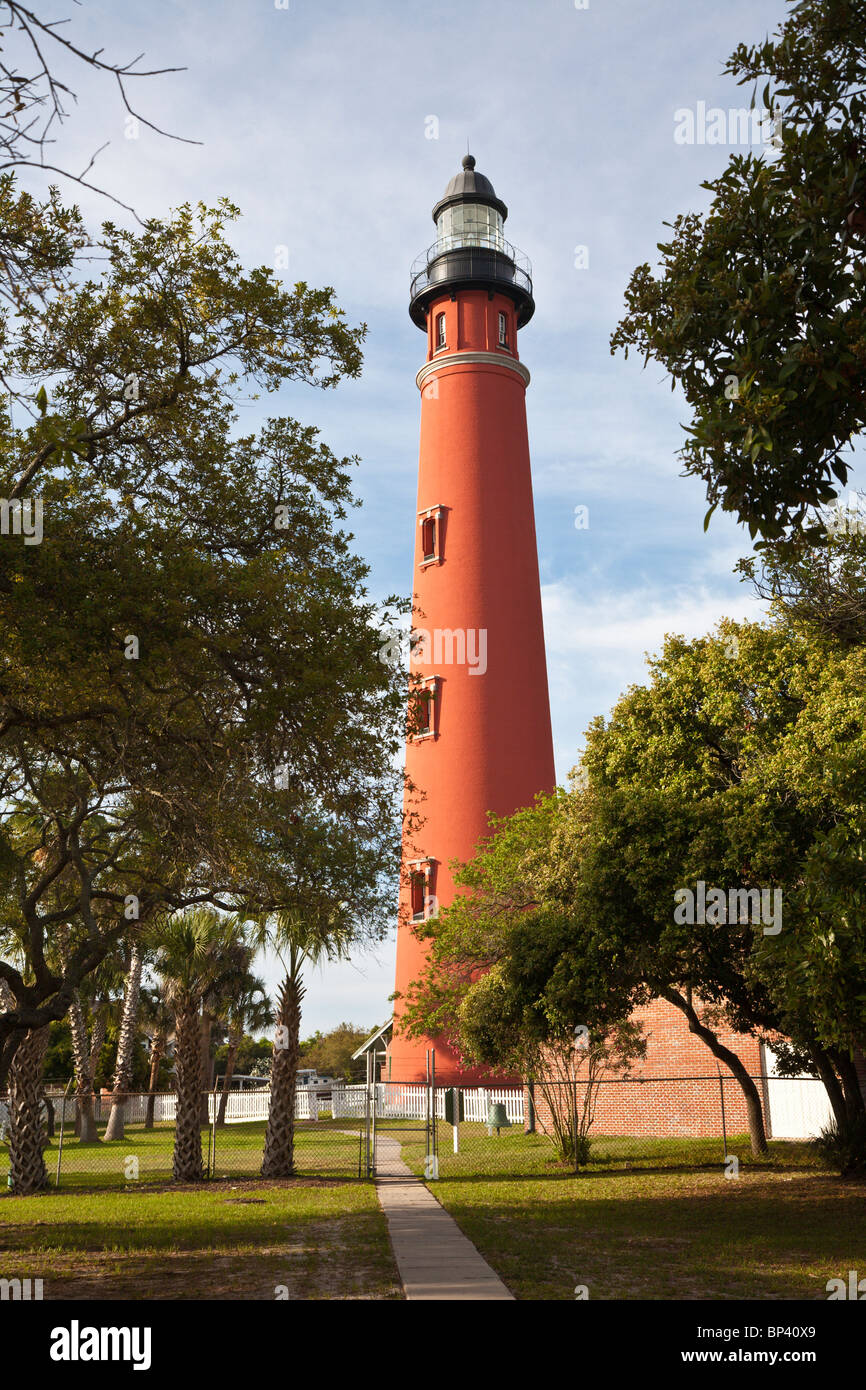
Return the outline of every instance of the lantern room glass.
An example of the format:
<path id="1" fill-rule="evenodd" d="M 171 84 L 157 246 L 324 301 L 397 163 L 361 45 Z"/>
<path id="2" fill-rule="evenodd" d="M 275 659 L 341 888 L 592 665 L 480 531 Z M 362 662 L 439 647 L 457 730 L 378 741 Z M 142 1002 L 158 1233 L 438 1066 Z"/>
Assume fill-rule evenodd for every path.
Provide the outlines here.
<path id="1" fill-rule="evenodd" d="M 502 251 L 506 249 L 502 216 L 497 209 L 484 204 L 460 203 L 444 209 L 437 219 L 437 250 L 443 252 L 462 247 L 483 247 Z"/>

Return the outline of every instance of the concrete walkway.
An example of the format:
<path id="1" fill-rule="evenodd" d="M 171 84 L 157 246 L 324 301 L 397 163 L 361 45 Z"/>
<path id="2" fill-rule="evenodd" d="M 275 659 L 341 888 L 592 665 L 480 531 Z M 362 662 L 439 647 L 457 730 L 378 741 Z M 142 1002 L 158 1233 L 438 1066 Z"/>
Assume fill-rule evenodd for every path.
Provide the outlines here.
<path id="1" fill-rule="evenodd" d="M 514 1300 L 511 1293 L 424 1184 L 416 1177 L 402 1159 L 399 1141 L 387 1138 L 380 1132 L 377 1136 L 377 1195 L 387 1220 L 392 1247 L 407 1300 Z"/>

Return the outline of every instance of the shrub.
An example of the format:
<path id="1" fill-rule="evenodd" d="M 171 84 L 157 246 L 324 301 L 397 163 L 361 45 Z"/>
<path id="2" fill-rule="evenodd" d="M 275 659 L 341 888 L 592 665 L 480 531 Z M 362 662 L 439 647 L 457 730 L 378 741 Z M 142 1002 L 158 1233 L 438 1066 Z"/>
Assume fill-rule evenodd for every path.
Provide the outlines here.
<path id="1" fill-rule="evenodd" d="M 837 1170 L 844 1177 L 857 1176 L 866 1177 L 866 1116 L 861 1115 L 852 1120 L 845 1129 L 841 1130 L 835 1121 L 821 1130 L 820 1134 L 813 1142 L 821 1162 L 826 1166 Z"/>

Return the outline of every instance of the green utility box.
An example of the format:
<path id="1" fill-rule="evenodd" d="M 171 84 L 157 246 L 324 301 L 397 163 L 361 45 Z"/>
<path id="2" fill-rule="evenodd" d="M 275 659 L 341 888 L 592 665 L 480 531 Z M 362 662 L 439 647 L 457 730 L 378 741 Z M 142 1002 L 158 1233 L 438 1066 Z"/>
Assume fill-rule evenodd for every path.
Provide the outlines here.
<path id="1" fill-rule="evenodd" d="M 465 1120 L 463 1092 L 457 1088 L 449 1088 L 445 1094 L 445 1121 L 452 1125 Z"/>

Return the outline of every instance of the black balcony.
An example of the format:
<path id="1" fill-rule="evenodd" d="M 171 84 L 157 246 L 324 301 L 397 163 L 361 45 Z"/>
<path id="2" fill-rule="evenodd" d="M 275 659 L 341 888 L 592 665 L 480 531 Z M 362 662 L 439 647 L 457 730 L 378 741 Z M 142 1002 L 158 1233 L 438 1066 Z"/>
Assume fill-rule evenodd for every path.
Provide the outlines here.
<path id="1" fill-rule="evenodd" d="M 518 327 L 523 327 L 531 318 L 535 309 L 530 262 L 509 243 L 500 238 L 483 239 L 479 236 L 477 244 L 453 244 L 457 239 L 434 242 L 415 262 L 411 270 L 410 317 L 420 329 L 426 328 L 426 312 L 430 300 L 447 288 L 483 288 L 508 295 L 516 305 Z"/>

